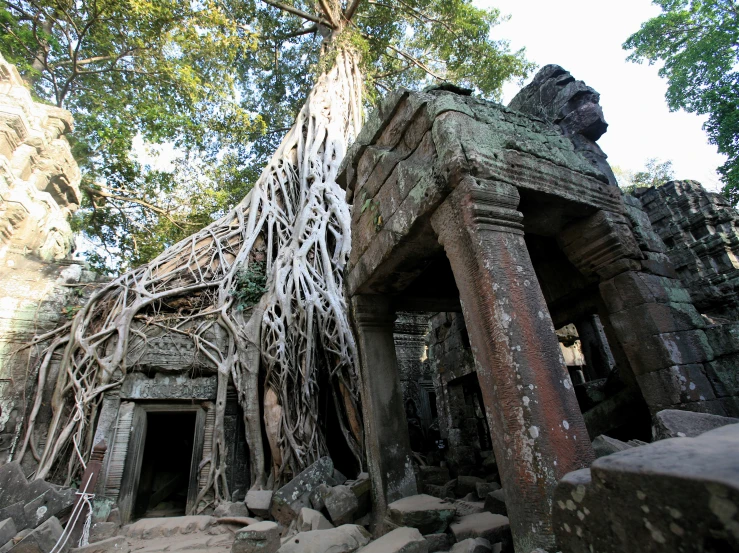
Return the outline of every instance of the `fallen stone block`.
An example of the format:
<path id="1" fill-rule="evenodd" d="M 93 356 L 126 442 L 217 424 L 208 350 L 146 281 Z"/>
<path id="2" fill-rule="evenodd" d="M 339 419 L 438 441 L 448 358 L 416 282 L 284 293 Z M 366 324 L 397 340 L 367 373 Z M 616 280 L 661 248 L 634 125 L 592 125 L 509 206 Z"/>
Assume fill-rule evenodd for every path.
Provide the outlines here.
<path id="1" fill-rule="evenodd" d="M 273 493 L 271 490 L 251 490 L 247 492 L 245 502 L 248 509 L 253 515 L 261 517 L 267 517 L 269 514 Z"/>
<path id="2" fill-rule="evenodd" d="M 493 514 L 497 514 L 507 516 L 507 508 L 505 500 L 505 496 L 502 489 L 488 493 L 484 505 L 485 510 Z"/>
<path id="3" fill-rule="evenodd" d="M 359 505 L 358 500 L 350 487 L 344 485 L 340 486 L 335 486 L 330 489 L 324 500 L 325 506 L 330 518 L 334 525 L 341 525 L 353 522 L 355 513 L 357 512 Z"/>
<path id="4" fill-rule="evenodd" d="M 223 517 L 215 520 L 218 525 L 224 525 L 232 527 L 237 527 L 234 529 L 238 529 L 260 522 L 260 520 L 252 517 Z"/>
<path id="5" fill-rule="evenodd" d="M 329 495 L 331 487 L 326 484 L 320 484 L 316 489 L 312 491 L 309 497 L 310 503 L 314 510 L 323 511 L 326 507 L 325 502 L 325 498 Z"/>
<path id="6" fill-rule="evenodd" d="M 592 442 L 594 452 L 597 458 L 603 457 L 624 450 L 629 449 L 634 446 L 627 443 L 605 435 L 598 435 Z"/>
<path id="7" fill-rule="evenodd" d="M 479 513 L 485 511 L 485 506 L 484 502 L 476 501 L 461 500 L 457 500 L 453 502 L 453 504 L 456 512 L 456 516 L 459 517 L 465 516 L 470 514 Z"/>
<path id="8" fill-rule="evenodd" d="M 8 518 L 0 521 L 0 546 L 5 544 L 11 540 L 15 536 L 17 532 L 15 525 L 12 518 Z"/>
<path id="9" fill-rule="evenodd" d="M 489 512 L 483 512 L 462 517 L 458 520 L 450 524 L 449 528 L 455 537 L 457 542 L 470 538 L 484 538 L 493 543 L 500 542 L 506 539 L 510 531 L 509 521 L 507 517 L 497 514 L 493 514 Z"/>
<path id="10" fill-rule="evenodd" d="M 348 481 L 344 484 L 350 487 L 357 498 L 358 502 L 358 508 L 355 514 L 355 517 L 361 517 L 370 512 L 372 506 L 371 499 L 371 484 L 368 473 L 360 473 L 356 480 L 350 482 Z"/>
<path id="11" fill-rule="evenodd" d="M 353 553 L 370 541 L 371 535 L 362 527 L 357 525 L 349 524 L 332 529 L 302 532 L 292 537 L 281 546 L 277 552 L 281 553 Z"/>
<path id="12" fill-rule="evenodd" d="M 278 524 L 271 521 L 263 521 L 248 526 L 236 532 L 234 541 L 231 550 L 232 553 L 276 553 L 280 546 L 280 533 Z"/>
<path id="13" fill-rule="evenodd" d="M 19 542 L 12 549 L 13 553 L 49 553 L 62 535 L 63 529 L 60 523 L 56 517 L 51 517 L 35 529 L 31 531 Z"/>
<path id="14" fill-rule="evenodd" d="M 116 536 L 81 547 L 71 549 L 69 553 L 130 553 L 130 548 L 126 539 L 122 536 Z"/>
<path id="15" fill-rule="evenodd" d="M 479 499 L 484 500 L 490 492 L 496 491 L 501 489 L 501 485 L 496 482 L 482 482 L 476 484 L 476 494 Z"/>
<path id="16" fill-rule="evenodd" d="M 222 502 L 214 509 L 213 515 L 215 518 L 234 517 L 249 517 L 250 513 L 246 505 L 241 502 Z"/>
<path id="17" fill-rule="evenodd" d="M 416 528 L 401 527 L 394 530 L 388 533 L 359 550 L 358 553 L 428 553 L 428 543 Z"/>
<path id="18" fill-rule="evenodd" d="M 446 552 L 450 549 L 453 543 L 453 540 L 451 536 L 445 533 L 437 533 L 433 534 L 425 535 L 424 538 L 427 542 L 428 546 L 428 553 Z"/>
<path id="19" fill-rule="evenodd" d="M 27 491 L 29 484 L 20 466 L 17 462 L 11 462 L 0 466 L 0 508 L 4 508 L 20 501 L 26 502 L 30 499 L 27 495 Z"/>
<path id="20" fill-rule="evenodd" d="M 28 527 L 28 526 L 25 514 L 24 503 L 21 501 L 0 509 L 0 521 L 10 517 L 13 521 L 17 532 L 19 532 Z"/>
<path id="21" fill-rule="evenodd" d="M 121 529 L 121 534 L 131 538 L 146 539 L 150 539 L 160 537 L 168 537 L 177 534 L 189 534 L 204 531 L 215 523 L 214 517 L 203 515 L 189 515 L 191 516 L 177 517 L 147 518 L 141 519 Z"/>
<path id="22" fill-rule="evenodd" d="M 319 512 L 313 509 L 307 508 L 302 508 L 297 521 L 297 528 L 298 532 L 303 532 L 329 529 L 334 528 L 334 525 Z"/>
<path id="23" fill-rule="evenodd" d="M 449 471 L 448 467 L 427 466 L 419 467 L 419 475 L 424 485 L 430 484 L 433 485 L 443 485 L 450 480 Z"/>
<path id="24" fill-rule="evenodd" d="M 462 498 L 471 493 L 476 495 L 476 488 L 477 484 L 483 484 L 487 482 L 483 479 L 478 477 L 461 475 L 462 476 L 458 476 L 455 491 L 456 497 Z"/>
<path id="25" fill-rule="evenodd" d="M 347 481 L 348 480 L 346 476 L 342 473 L 336 469 L 334 469 L 333 475 L 333 479 L 335 482 L 334 486 L 335 485 L 344 485 Z"/>
<path id="26" fill-rule="evenodd" d="M 711 414 L 688 411 L 669 409 L 658 412 L 655 416 L 655 424 L 653 428 L 654 439 L 657 440 L 679 437 L 696 437 L 708 431 L 731 424 L 739 423 L 739 419 L 720 416 Z"/>
<path id="27" fill-rule="evenodd" d="M 286 526 L 296 519 L 302 507 L 310 506 L 309 496 L 313 490 L 323 483 L 332 478 L 334 468 L 332 460 L 328 457 L 323 457 L 295 477 L 290 482 L 273 494 L 270 512 L 274 519 Z"/>
<path id="28" fill-rule="evenodd" d="M 61 518 L 70 512 L 74 504 L 76 499 L 74 490 L 68 489 L 57 489 L 49 484 L 41 480 L 36 480 L 29 486 L 28 491 L 33 493 L 34 498 L 24 505 L 24 510 L 26 521 L 30 527 L 36 527 L 44 522 L 51 517 L 54 516 Z M 36 492 L 41 492 L 37 496 Z"/>
<path id="29" fill-rule="evenodd" d="M 97 522 L 91 525 L 89 536 L 89 543 L 93 543 L 105 540 L 115 536 L 119 529 L 119 525 L 112 522 Z"/>
<path id="30" fill-rule="evenodd" d="M 493 546 L 486 538 L 469 538 L 457 543 L 451 548 L 450 553 L 493 553 Z"/>
<path id="31" fill-rule="evenodd" d="M 400 527 L 407 527 L 416 528 L 423 534 L 443 533 L 455 515 L 454 505 L 444 500 L 425 494 L 421 494 L 400 499 L 388 505 L 387 518 L 393 523 Z"/>

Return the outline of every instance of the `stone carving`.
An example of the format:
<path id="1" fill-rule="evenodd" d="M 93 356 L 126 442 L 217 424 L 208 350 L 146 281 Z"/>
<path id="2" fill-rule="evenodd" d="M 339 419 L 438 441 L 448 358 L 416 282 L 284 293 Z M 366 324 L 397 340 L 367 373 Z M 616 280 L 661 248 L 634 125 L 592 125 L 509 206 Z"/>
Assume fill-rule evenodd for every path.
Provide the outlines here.
<path id="1" fill-rule="evenodd" d="M 152 379 L 141 373 L 132 373 L 127 375 L 121 387 L 120 398 L 136 400 L 161 399 L 215 400 L 217 391 L 217 377 L 192 377 L 185 375 L 168 375 L 161 373 L 156 373 Z"/>

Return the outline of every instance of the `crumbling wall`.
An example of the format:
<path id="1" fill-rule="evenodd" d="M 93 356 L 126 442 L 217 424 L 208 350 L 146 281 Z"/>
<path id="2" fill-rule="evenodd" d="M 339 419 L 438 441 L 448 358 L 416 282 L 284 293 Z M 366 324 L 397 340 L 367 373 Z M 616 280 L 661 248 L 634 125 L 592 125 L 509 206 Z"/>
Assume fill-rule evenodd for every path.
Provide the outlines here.
<path id="1" fill-rule="evenodd" d="M 33 336 L 51 331 L 67 321 L 90 293 L 98 277 L 68 257 L 73 245 L 73 235 L 67 218 L 80 204 L 80 173 L 64 134 L 73 130 L 70 112 L 33 101 L 15 67 L 0 57 L 0 464 L 10 459 L 19 440 L 23 422 L 31 403 L 35 376 L 29 354 L 39 354 L 39 349 L 27 347 Z M 44 446 L 44 425 L 40 424 L 41 431 L 33 440 L 36 451 Z M 56 380 L 53 373 L 47 382 L 50 389 Z"/>

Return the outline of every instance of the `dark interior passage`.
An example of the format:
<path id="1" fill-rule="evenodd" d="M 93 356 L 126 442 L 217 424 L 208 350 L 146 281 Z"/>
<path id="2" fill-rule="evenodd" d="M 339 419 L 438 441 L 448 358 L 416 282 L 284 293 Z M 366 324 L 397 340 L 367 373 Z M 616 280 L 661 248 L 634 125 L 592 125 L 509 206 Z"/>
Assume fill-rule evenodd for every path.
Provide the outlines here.
<path id="1" fill-rule="evenodd" d="M 177 516 L 185 515 L 193 451 L 196 413 L 192 412 L 148 412 L 147 417 L 147 432 L 139 483 L 134 508 L 134 518 L 146 517 Z"/>

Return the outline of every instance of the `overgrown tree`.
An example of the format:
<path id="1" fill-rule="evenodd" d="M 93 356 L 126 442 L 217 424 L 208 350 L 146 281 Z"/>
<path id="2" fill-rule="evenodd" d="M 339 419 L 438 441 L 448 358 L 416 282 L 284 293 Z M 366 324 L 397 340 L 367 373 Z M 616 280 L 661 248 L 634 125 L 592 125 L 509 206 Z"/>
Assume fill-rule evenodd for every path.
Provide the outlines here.
<path id="1" fill-rule="evenodd" d="M 649 187 L 658 187 L 663 185 L 674 178 L 674 173 L 671 160 L 661 161 L 656 158 L 651 158 L 646 161 L 644 169 L 635 173 L 630 171 L 626 171 L 618 167 L 613 168 L 620 187 L 627 193 L 633 193 L 635 189 Z"/>
<path id="2" fill-rule="evenodd" d="M 216 501 L 230 497 L 225 478 L 225 442 L 223 423 L 227 382 L 233 379 L 243 408 L 254 488 L 278 483 L 329 452 L 325 437 L 326 416 L 334 416 L 359 465 L 363 464 L 361 414 L 355 343 L 348 323 L 342 273 L 351 247 L 350 209 L 336 180 L 337 172 L 347 147 L 361 127 L 365 91 L 444 80 L 475 86 L 483 95 L 496 96 L 506 78 L 523 75 L 530 67 L 521 52 L 511 53 L 506 43 L 490 39 L 490 27 L 499 20 L 499 12 L 476 9 L 468 0 L 364 0 L 285 3 L 269 0 L 260 3 L 240 2 L 230 6 L 255 15 L 247 30 L 261 41 L 246 59 L 250 66 L 248 85 L 254 107 L 272 106 L 264 116 L 271 130 L 254 147 L 255 159 L 272 148 L 284 126 L 289 126 L 248 195 L 221 219 L 166 250 L 154 260 L 118 278 L 98 291 L 67 327 L 51 336 L 39 367 L 39 387 L 41 392 L 53 352 L 63 349 L 62 368 L 51 403 L 55 414 L 37 474 L 47 476 L 63 459 L 69 476 L 77 471 L 78 459 L 61 455 L 75 443 L 86 453 L 92 445 L 92 423 L 102 392 L 122 382 L 130 359 L 146 345 L 146 329 L 178 334 L 192 340 L 197 351 L 211 361 L 219 376 L 214 446 L 209 479 Z M 32 442 L 34 420 L 42 400 L 39 392 L 18 455 Z M 321 388 L 335 414 L 327 415 L 318 404 Z M 272 471 L 262 439 L 262 417 L 269 443 Z M 264 371 L 264 396 L 259 396 L 259 371 Z M 309 93 L 304 94 L 308 79 L 315 79 Z M 294 101 L 303 103 L 296 113 Z"/>
<path id="3" fill-rule="evenodd" d="M 653 0 L 663 10 L 660 15 L 648 21 L 624 43 L 624 48 L 633 51 L 627 59 L 637 62 L 647 61 L 651 64 L 663 62 L 658 74 L 668 80 L 667 102 L 671 110 L 681 109 L 708 116 L 705 126 L 710 142 L 718 146 L 718 151 L 728 156 L 727 162 L 719 168 L 724 184 L 724 192 L 735 205 L 739 200 L 739 3 L 733 0 Z"/>

